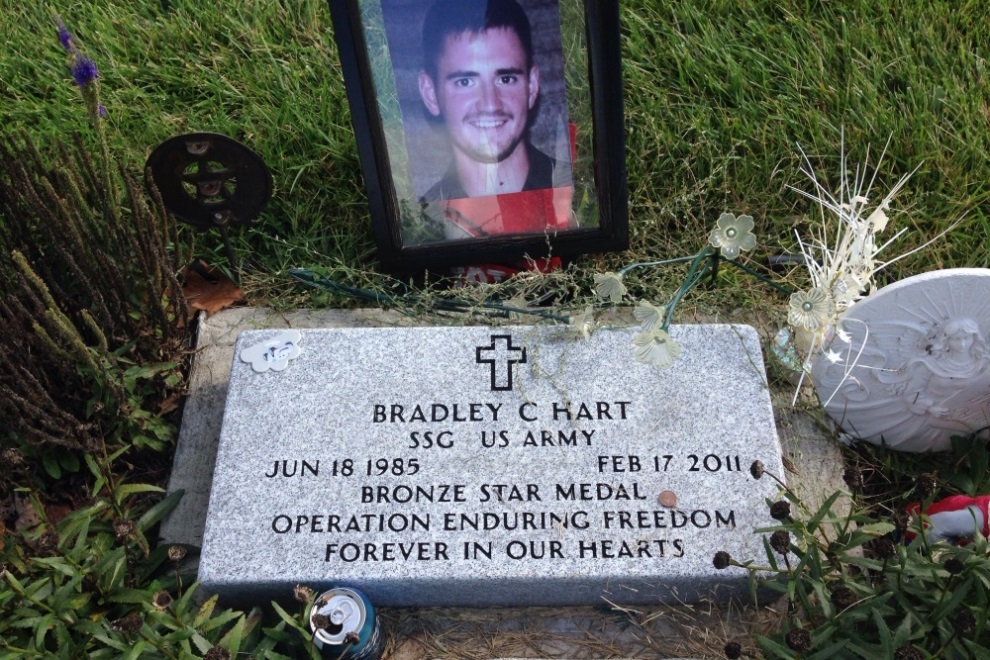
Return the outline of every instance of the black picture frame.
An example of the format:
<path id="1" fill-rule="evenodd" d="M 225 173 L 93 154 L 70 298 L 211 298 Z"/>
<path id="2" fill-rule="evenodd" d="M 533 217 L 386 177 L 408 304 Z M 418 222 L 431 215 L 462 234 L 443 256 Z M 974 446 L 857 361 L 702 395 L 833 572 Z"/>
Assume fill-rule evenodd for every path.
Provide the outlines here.
<path id="1" fill-rule="evenodd" d="M 381 264 L 386 272 L 405 273 L 481 264 L 510 263 L 553 256 L 569 258 L 585 253 L 623 250 L 628 247 L 627 195 L 621 74 L 618 0 L 518 0 L 523 5 L 538 3 L 546 15 L 559 17 L 559 45 L 551 43 L 549 59 L 554 48 L 559 55 L 560 81 L 568 150 L 560 151 L 561 121 L 557 118 L 557 170 L 566 159 L 572 177 L 564 206 L 555 202 L 555 215 L 565 228 L 487 233 L 476 237 L 449 237 L 451 214 L 460 215 L 454 204 L 473 204 L 472 209 L 498 199 L 498 209 L 528 207 L 502 205 L 518 192 L 465 201 L 427 202 L 411 179 L 418 166 L 411 167 L 413 124 L 423 123 L 402 91 L 411 87 L 409 69 L 409 45 L 400 53 L 401 39 L 421 45 L 422 17 L 417 25 L 414 12 L 424 14 L 431 0 L 328 0 Z M 543 194 L 568 190 L 555 184 Z M 546 71 L 558 64 L 550 58 Z M 389 12 L 406 12 L 389 18 Z"/>

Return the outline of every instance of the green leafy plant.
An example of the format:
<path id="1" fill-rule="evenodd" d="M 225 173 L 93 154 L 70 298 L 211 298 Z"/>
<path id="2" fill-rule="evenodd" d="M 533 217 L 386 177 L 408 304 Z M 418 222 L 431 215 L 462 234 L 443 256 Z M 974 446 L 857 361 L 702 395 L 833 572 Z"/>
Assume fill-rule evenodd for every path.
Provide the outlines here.
<path id="1" fill-rule="evenodd" d="M 9 284 L 0 300 L 0 356 L 10 367 L 0 377 L 0 431 L 6 444 L 18 446 L 27 457 L 44 457 L 46 473 L 57 479 L 63 467 L 73 471 L 76 461 L 65 459 L 66 451 L 94 451 L 108 444 L 111 452 L 122 443 L 161 449 L 175 433 L 150 407 L 181 386 L 181 356 L 188 342 L 186 309 L 178 280 L 175 250 L 170 249 L 170 224 L 163 209 L 144 194 L 126 172 L 120 173 L 127 188 L 128 208 L 118 214 L 108 198 L 92 187 L 98 179 L 86 150 L 78 141 L 72 151 L 60 144 L 50 158 L 45 158 L 25 135 L 18 141 L 0 139 L 0 237 L 5 248 L 0 254 L 0 273 Z M 62 448 L 55 457 L 42 450 L 54 446 Z"/>
<path id="2" fill-rule="evenodd" d="M 821 658 L 844 657 L 874 658 L 987 657 L 990 652 L 990 632 L 986 630 L 990 565 L 987 540 L 980 536 L 967 546 L 928 542 L 926 535 L 910 528 L 906 514 L 887 522 L 856 511 L 844 514 L 835 513 L 836 502 L 847 494 L 836 492 L 816 510 L 811 510 L 790 490 L 781 484 L 782 500 L 768 502 L 771 515 L 779 524 L 756 531 L 765 535 L 766 565 L 738 561 L 721 552 L 715 556 L 715 567 L 740 566 L 749 569 L 754 596 L 764 600 L 767 592 L 781 594 L 785 611 L 778 633 L 755 637 L 762 652 L 772 658 Z"/>
<path id="3" fill-rule="evenodd" d="M 252 657 L 282 658 L 309 655 L 312 645 L 305 632 L 306 606 L 295 616 L 273 603 L 280 620 L 270 627 L 264 626 L 260 609 L 243 611 L 219 608 L 216 595 L 200 603 L 195 582 L 185 584 L 178 568 L 187 551 L 179 546 L 151 548 L 146 536 L 181 497 L 181 491 L 148 506 L 142 496 L 162 490 L 152 485 L 113 481 L 112 470 L 87 456 L 87 463 L 96 478 L 95 487 L 103 494 L 90 505 L 74 511 L 56 525 L 44 525 L 44 531 L 20 538 L 8 533 L 0 537 L 0 659 L 43 657 L 77 658 L 204 657 L 216 660 L 250 652 Z M 306 603 L 311 602 L 310 593 L 304 594 Z"/>
<path id="4" fill-rule="evenodd" d="M 287 658 L 314 654 L 305 625 L 310 591 L 297 615 L 273 604 L 276 619 L 266 627 L 260 608 L 244 611 L 219 607 L 216 596 L 201 602 L 197 586 L 180 570 L 189 548 L 156 545 L 156 526 L 181 498 L 181 491 L 163 498 L 160 485 L 133 481 L 130 475 L 170 448 L 177 429 L 167 414 L 184 388 L 183 364 L 189 338 L 189 320 L 179 280 L 180 251 L 173 224 L 154 191 L 149 196 L 111 155 L 105 130 L 95 63 L 81 51 L 75 39 L 58 20 L 59 40 L 71 57 L 71 70 L 98 138 L 95 151 L 78 135 L 69 146 L 59 141 L 43 152 L 27 134 L 0 135 L 0 272 L 9 284 L 0 295 L 0 357 L 8 363 L 0 378 L 0 500 L 19 500 L 31 514 L 10 527 L 0 518 L 0 658 L 201 657 L 219 660 L 246 653 L 254 657 Z M 49 519 L 55 497 L 72 505 L 60 520 Z"/>

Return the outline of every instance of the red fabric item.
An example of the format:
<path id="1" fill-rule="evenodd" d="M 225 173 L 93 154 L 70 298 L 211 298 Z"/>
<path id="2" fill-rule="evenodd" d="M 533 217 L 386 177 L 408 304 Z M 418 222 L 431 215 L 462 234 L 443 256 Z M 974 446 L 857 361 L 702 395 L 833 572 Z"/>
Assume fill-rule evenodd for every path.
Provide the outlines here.
<path id="1" fill-rule="evenodd" d="M 534 233 L 567 228 L 570 217 L 569 211 L 573 194 L 573 187 L 566 187 L 528 191 L 485 198 L 471 198 L 448 201 L 446 218 L 471 235 L 478 237 L 490 234 Z M 560 257 L 550 257 L 505 265 L 495 264 L 455 267 L 451 273 L 459 279 L 458 286 L 482 283 L 499 283 L 518 273 L 528 271 L 549 272 L 560 270 L 563 265 Z M 571 161 L 576 163 L 577 153 L 577 124 L 569 122 L 568 133 Z M 487 226 L 489 222 L 496 224 L 500 218 L 502 227 L 497 231 L 490 231 Z M 470 221 L 472 217 L 489 218 L 481 226 Z M 560 212 L 556 211 L 558 203 L 562 207 Z"/>
<path id="2" fill-rule="evenodd" d="M 560 257 L 552 257 L 513 263 L 512 265 L 492 264 L 481 264 L 473 266 L 454 267 L 451 272 L 458 280 L 456 286 L 465 286 L 484 283 L 499 283 L 520 272 L 534 271 L 545 273 L 560 270 L 563 265 Z"/>
<path id="3" fill-rule="evenodd" d="M 578 128 L 576 124 L 570 121 L 568 126 L 569 132 L 571 159 L 572 163 L 576 162 L 577 156 L 576 146 L 577 142 L 577 134 Z"/>
<path id="4" fill-rule="evenodd" d="M 539 190 L 526 191 L 508 195 L 499 196 L 498 201 L 502 214 L 502 233 L 527 233 L 542 232 L 548 228 L 556 228 L 560 226 L 555 211 L 554 204 L 555 188 Z"/>
<path id="5" fill-rule="evenodd" d="M 986 537 L 990 537 L 990 499 L 990 495 L 984 495 L 973 497 L 962 495 L 953 495 L 933 503 L 924 511 L 924 515 L 930 518 L 935 515 L 941 513 L 960 511 L 970 506 L 976 506 L 982 513 L 984 518 L 981 533 Z M 921 515 L 921 502 L 914 502 L 907 505 L 906 509 L 913 518 L 918 519 Z M 917 535 L 909 530 L 906 535 L 910 541 Z"/>
<path id="6" fill-rule="evenodd" d="M 527 191 L 509 194 L 447 200 L 444 204 L 444 213 L 447 220 L 462 230 L 466 235 L 478 238 L 498 235 L 524 233 L 542 233 L 567 228 L 570 220 L 573 187 L 564 187 Z"/>

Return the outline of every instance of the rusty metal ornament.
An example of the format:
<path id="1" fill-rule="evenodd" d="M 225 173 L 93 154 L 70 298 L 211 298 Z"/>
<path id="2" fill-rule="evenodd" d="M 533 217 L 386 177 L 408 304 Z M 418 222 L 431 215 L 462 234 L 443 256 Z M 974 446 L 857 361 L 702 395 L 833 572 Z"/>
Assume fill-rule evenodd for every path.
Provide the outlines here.
<path id="1" fill-rule="evenodd" d="M 227 228 L 244 226 L 256 219 L 270 198 L 273 186 L 271 173 L 260 156 L 234 139 L 218 133 L 192 133 L 173 137 L 159 145 L 146 161 L 146 176 L 150 176 L 158 190 L 167 209 L 179 219 L 201 231 L 218 227 L 225 236 Z"/>

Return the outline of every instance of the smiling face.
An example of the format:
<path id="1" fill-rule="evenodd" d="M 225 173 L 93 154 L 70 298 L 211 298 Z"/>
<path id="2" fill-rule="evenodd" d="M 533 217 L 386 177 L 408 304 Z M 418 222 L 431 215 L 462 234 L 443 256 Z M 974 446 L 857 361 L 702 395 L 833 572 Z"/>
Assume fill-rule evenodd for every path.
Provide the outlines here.
<path id="1" fill-rule="evenodd" d="M 539 74 L 536 66 L 527 67 L 527 56 L 521 41 L 513 30 L 506 28 L 492 28 L 479 33 L 465 32 L 447 37 L 444 49 L 437 63 L 436 78 L 424 71 L 420 73 L 419 86 L 424 104 L 432 115 L 443 119 L 455 151 L 455 158 L 482 163 L 498 163 L 512 155 L 519 146 L 526 132 L 530 111 L 535 105 L 539 92 Z"/>

